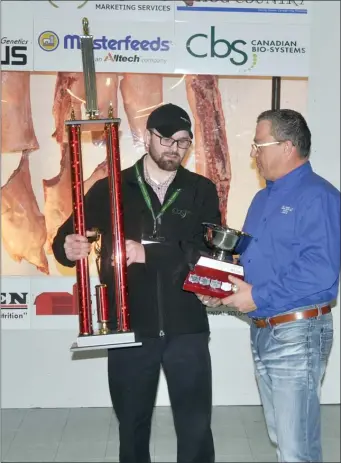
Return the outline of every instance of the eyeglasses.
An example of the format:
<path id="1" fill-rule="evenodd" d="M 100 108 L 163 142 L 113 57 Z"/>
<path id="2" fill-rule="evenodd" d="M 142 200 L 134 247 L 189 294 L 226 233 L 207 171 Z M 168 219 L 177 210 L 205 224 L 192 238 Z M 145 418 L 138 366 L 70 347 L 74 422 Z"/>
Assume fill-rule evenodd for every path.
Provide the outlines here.
<path id="1" fill-rule="evenodd" d="M 192 141 L 188 139 L 184 139 L 176 140 L 172 138 L 167 138 L 159 135 L 154 132 L 151 131 L 151 133 L 158 137 L 160 139 L 160 143 L 162 146 L 171 147 L 172 147 L 174 143 L 177 143 L 177 146 L 182 149 L 187 149 L 191 146 L 192 142 Z"/>
<path id="2" fill-rule="evenodd" d="M 251 144 L 252 150 L 258 151 L 259 148 L 268 146 L 275 145 L 282 143 L 283 142 L 277 141 L 273 141 L 275 142 L 268 142 L 260 144 L 255 143 Z"/>

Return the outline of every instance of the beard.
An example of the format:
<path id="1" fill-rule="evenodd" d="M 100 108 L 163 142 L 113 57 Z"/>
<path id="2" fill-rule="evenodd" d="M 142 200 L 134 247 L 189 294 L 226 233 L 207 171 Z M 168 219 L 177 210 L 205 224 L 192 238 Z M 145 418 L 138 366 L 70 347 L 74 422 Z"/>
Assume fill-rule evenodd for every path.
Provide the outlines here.
<path id="1" fill-rule="evenodd" d="M 176 171 L 179 167 L 181 164 L 182 159 L 178 153 L 170 152 L 165 152 L 160 155 L 159 156 L 152 152 L 154 151 L 150 149 L 149 153 L 154 162 L 158 165 L 159 168 L 165 171 L 172 172 Z M 167 157 L 167 155 L 171 156 L 172 158 Z"/>

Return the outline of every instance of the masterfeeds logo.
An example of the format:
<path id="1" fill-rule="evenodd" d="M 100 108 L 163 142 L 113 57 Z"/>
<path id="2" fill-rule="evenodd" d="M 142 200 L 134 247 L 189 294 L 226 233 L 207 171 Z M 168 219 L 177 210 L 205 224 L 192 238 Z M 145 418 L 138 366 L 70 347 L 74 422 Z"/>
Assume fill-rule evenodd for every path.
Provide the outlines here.
<path id="1" fill-rule="evenodd" d="M 141 52 L 145 51 L 150 52 L 166 52 L 170 50 L 171 44 L 170 40 L 162 40 L 160 36 L 152 40 L 139 40 L 134 38 L 130 35 L 128 35 L 123 39 L 113 39 L 103 35 L 101 38 L 95 38 L 93 42 L 94 46 L 94 50 L 126 51 Z M 71 50 L 76 48 L 81 49 L 80 36 L 68 34 L 64 38 L 64 49 Z"/>

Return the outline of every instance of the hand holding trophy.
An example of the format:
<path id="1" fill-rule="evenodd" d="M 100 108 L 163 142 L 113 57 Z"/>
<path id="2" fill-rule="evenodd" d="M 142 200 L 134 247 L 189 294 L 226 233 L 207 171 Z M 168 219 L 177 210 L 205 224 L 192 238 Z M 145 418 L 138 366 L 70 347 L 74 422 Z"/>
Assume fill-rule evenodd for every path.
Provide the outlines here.
<path id="1" fill-rule="evenodd" d="M 252 240 L 252 236 L 240 231 L 218 225 L 207 223 L 203 223 L 204 230 L 203 235 L 204 241 L 208 249 L 210 249 L 208 256 L 201 256 L 192 271 L 190 271 L 183 285 L 183 289 L 187 291 L 193 292 L 199 295 L 222 299 L 228 296 L 236 291 L 236 287 L 229 282 L 229 274 L 244 280 L 244 270 L 238 261 L 235 256 L 239 256 L 244 253 Z M 213 301 L 213 306 L 218 305 L 216 301 Z"/>

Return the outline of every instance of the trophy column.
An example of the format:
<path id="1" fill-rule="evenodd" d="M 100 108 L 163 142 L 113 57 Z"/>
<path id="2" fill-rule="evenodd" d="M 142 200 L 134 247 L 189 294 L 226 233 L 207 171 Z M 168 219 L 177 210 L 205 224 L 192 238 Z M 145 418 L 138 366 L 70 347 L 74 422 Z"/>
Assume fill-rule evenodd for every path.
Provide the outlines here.
<path id="1" fill-rule="evenodd" d="M 118 124 L 108 123 L 105 128 L 106 138 L 107 154 L 108 170 L 111 174 L 109 177 L 109 187 L 111 204 L 112 240 L 112 247 L 115 258 L 114 265 L 115 269 L 116 307 L 121 307 L 117 314 L 117 325 L 119 330 L 123 332 L 129 331 L 130 327 L 128 308 L 128 296 L 127 273 L 126 254 L 124 234 L 124 226 L 123 209 L 118 205 L 122 204 L 121 186 L 121 173 L 120 158 Z"/>
<path id="2" fill-rule="evenodd" d="M 84 35 L 80 36 L 86 96 L 86 112 L 88 119 L 76 121 L 72 110 L 70 121 L 64 121 L 67 129 L 70 151 L 74 229 L 75 233 L 85 236 L 87 231 L 84 198 L 82 159 L 82 131 L 97 130 L 104 130 L 106 137 L 106 149 L 108 168 L 108 175 L 110 202 L 110 213 L 112 237 L 112 247 L 115 257 L 113 267 L 117 314 L 117 330 L 113 332 L 108 327 L 110 317 L 107 285 L 101 284 L 96 286 L 96 299 L 99 330 L 94 331 L 92 325 L 92 316 L 89 265 L 87 257 L 76 262 L 76 275 L 77 281 L 74 293 L 79 316 L 79 334 L 77 339 L 71 347 L 71 351 L 79 351 L 121 347 L 140 346 L 141 342 L 136 342 L 135 335 L 130 329 L 128 301 L 127 271 L 121 187 L 121 172 L 119 142 L 119 129 L 120 119 L 114 119 L 111 104 L 108 104 L 108 118 L 102 120 L 98 117 L 95 67 L 93 49 L 93 36 L 89 35 L 88 20 L 83 18 L 83 29 Z M 98 233 L 94 241 L 98 241 L 99 237 Z"/>
<path id="3" fill-rule="evenodd" d="M 76 124 L 68 127 L 68 138 L 70 150 L 71 174 L 72 192 L 74 227 L 74 233 L 85 236 L 86 232 L 84 206 L 84 185 L 82 167 L 81 136 L 80 125 Z M 74 294 L 79 316 L 79 336 L 91 336 L 93 333 L 92 322 L 91 301 L 89 269 L 88 259 L 76 260 L 76 265 L 77 283 Z M 74 120 L 74 114 L 72 111 L 71 119 Z"/>

